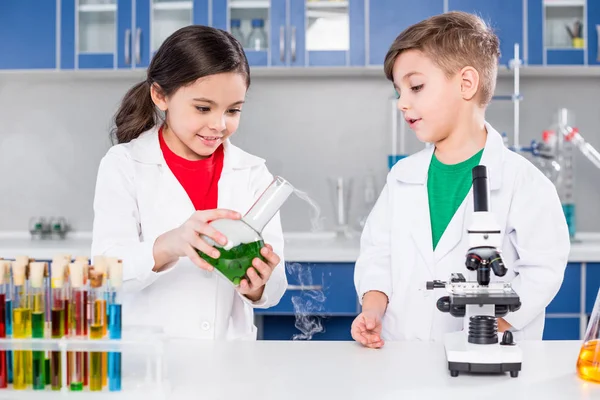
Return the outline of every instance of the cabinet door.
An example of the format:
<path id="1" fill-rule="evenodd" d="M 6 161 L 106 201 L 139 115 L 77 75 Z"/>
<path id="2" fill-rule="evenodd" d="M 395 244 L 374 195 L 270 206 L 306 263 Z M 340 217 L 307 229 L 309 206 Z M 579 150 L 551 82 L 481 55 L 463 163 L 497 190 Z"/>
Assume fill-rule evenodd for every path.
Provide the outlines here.
<path id="1" fill-rule="evenodd" d="M 544 48 L 543 31 L 544 11 L 543 0 L 527 0 L 527 34 L 528 40 L 527 53 L 525 56 L 527 65 L 544 65 Z"/>
<path id="2" fill-rule="evenodd" d="M 421 0 L 417 1 L 401 0 L 379 0 L 369 2 L 369 58 L 369 65 L 383 65 L 385 56 L 395 38 L 405 29 L 411 25 L 431 16 L 443 13 L 444 9 L 444 0 Z"/>
<path id="3" fill-rule="evenodd" d="M 51 69 L 56 68 L 56 44 L 57 38 L 56 33 L 57 9 L 55 0 L 5 0 L 0 3 L 0 49 L 0 69 Z"/>
<path id="4" fill-rule="evenodd" d="M 61 69 L 96 69 L 131 68 L 133 64 L 132 55 L 132 25 L 133 19 L 132 0 L 62 0 L 61 7 Z"/>
<path id="5" fill-rule="evenodd" d="M 285 29 L 286 21 L 286 0 L 212 0 L 212 26 L 229 31 L 243 46 L 250 66 L 268 66 L 271 54 L 271 49 L 279 48 L 279 41 L 285 39 L 279 34 Z"/>
<path id="6" fill-rule="evenodd" d="M 584 27 L 584 30 L 587 24 L 587 36 L 588 64 L 591 65 L 600 65 L 600 1 L 596 0 L 588 0 L 587 5 L 587 23 Z"/>
<path id="7" fill-rule="evenodd" d="M 304 36 L 305 49 L 298 46 L 298 51 L 304 53 L 307 58 L 307 66 L 334 66 L 365 65 L 365 0 L 321 0 L 317 1 L 307 0 L 292 0 L 291 18 L 297 15 L 304 16 L 303 20 L 299 19 L 292 23 L 292 27 L 297 26 L 305 27 Z M 303 3 L 296 6 L 295 3 Z"/>
<path id="8" fill-rule="evenodd" d="M 523 0 L 448 0 L 448 11 L 464 11 L 476 14 L 483 18 L 493 29 L 498 36 L 500 41 L 500 64 L 507 65 L 514 56 L 514 46 L 516 42 L 520 47 L 518 58 L 523 59 L 523 32 L 524 28 L 523 13 Z"/>
<path id="9" fill-rule="evenodd" d="M 133 37 L 133 66 L 144 68 L 148 66 L 152 57 L 166 38 L 179 29 L 193 24 L 200 25 L 209 25 L 209 13 L 208 0 L 137 0 L 135 15 L 136 27 Z"/>

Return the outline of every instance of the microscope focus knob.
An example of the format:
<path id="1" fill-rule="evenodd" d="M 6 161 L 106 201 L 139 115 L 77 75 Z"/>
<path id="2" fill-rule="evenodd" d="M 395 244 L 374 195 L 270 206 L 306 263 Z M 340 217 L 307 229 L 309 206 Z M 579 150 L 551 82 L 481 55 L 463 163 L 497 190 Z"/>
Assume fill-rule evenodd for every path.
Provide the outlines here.
<path id="1" fill-rule="evenodd" d="M 501 345 L 512 345 L 516 344 L 514 342 L 513 335 L 511 331 L 508 330 L 503 333 L 503 335 L 502 340 L 500 344 Z"/>
<path id="2" fill-rule="evenodd" d="M 446 313 L 450 312 L 450 300 L 449 296 L 445 296 L 438 299 L 436 305 L 437 309 L 442 312 L 446 312 Z"/>

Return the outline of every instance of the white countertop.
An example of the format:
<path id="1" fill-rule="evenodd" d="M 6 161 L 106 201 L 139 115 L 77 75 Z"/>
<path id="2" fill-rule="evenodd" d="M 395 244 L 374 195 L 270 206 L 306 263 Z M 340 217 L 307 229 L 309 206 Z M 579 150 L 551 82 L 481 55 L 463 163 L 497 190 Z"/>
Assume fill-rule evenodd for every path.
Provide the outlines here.
<path id="1" fill-rule="evenodd" d="M 355 262 L 359 253 L 359 233 L 354 234 L 351 238 L 344 237 L 338 238 L 332 233 L 326 232 L 322 233 L 285 233 L 285 257 L 287 261 L 294 262 Z M 27 233 L 0 233 L 0 257 L 7 259 L 13 258 L 17 255 L 25 255 L 38 259 L 52 259 L 54 255 L 62 253 L 70 254 L 74 256 L 80 255 L 90 257 L 91 234 L 86 232 L 74 234 L 64 240 L 32 240 Z M 581 233 L 575 242 L 571 244 L 570 262 L 600 262 L 600 233 Z"/>
<path id="2" fill-rule="evenodd" d="M 169 399 L 190 399 L 194 398 L 215 399 L 281 400 L 352 399 L 414 399 L 465 400 L 472 399 L 501 400 L 536 399 L 553 400 L 600 399 L 600 384 L 582 381 L 576 374 L 575 367 L 580 345 L 578 341 L 543 341 L 522 342 L 523 358 L 522 370 L 516 379 L 507 375 L 476 375 L 462 374 L 455 378 L 450 377 L 442 344 L 427 342 L 389 342 L 380 350 L 366 349 L 353 342 L 275 342 L 269 341 L 243 342 L 182 341 L 169 344 L 167 372 L 171 392 L 165 397 Z"/>

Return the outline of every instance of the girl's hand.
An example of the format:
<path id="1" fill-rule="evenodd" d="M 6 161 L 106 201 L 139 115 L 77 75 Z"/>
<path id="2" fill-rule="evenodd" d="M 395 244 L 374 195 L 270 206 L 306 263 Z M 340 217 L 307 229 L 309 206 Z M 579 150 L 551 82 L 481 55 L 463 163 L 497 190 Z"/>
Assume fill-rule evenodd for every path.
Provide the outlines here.
<path id="1" fill-rule="evenodd" d="M 242 279 L 238 288 L 237 287 L 238 292 L 244 295 L 249 299 L 253 301 L 257 301 L 261 298 L 264 291 L 264 286 L 269 279 L 274 269 L 280 262 L 280 257 L 274 253 L 271 245 L 267 244 L 261 250 L 261 255 L 265 258 L 266 263 L 258 258 L 253 259 L 253 267 L 249 268 L 246 274 L 247 278 Z"/>
<path id="2" fill-rule="evenodd" d="M 213 258 L 218 258 L 220 255 L 219 251 L 202 239 L 199 235 L 204 235 L 210 238 L 215 242 L 224 246 L 227 242 L 227 238 L 222 234 L 209 225 L 209 222 L 219 219 L 240 219 L 241 215 L 235 211 L 220 209 L 196 211 L 186 222 L 179 227 L 163 234 L 156 239 L 153 249 L 155 264 L 153 271 L 158 272 L 166 265 L 177 260 L 180 257 L 189 257 L 192 262 L 200 268 L 208 271 L 212 271 L 213 267 L 199 256 L 196 249 L 204 253 Z"/>

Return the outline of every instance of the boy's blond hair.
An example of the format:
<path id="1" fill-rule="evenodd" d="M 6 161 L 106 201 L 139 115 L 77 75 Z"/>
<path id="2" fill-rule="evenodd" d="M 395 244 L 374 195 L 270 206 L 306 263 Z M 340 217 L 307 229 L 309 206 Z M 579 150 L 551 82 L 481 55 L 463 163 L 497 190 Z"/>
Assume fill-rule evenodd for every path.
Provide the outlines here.
<path id="1" fill-rule="evenodd" d="M 485 107 L 491 100 L 495 88 L 499 55 L 499 39 L 489 26 L 478 16 L 464 12 L 453 11 L 431 17 L 407 28 L 394 41 L 385 57 L 384 70 L 387 78 L 393 82 L 392 70 L 397 57 L 403 52 L 412 49 L 421 51 L 443 70 L 448 77 L 452 77 L 464 67 L 468 65 L 473 67 L 478 71 L 480 79 L 478 92 L 480 105 Z"/>

